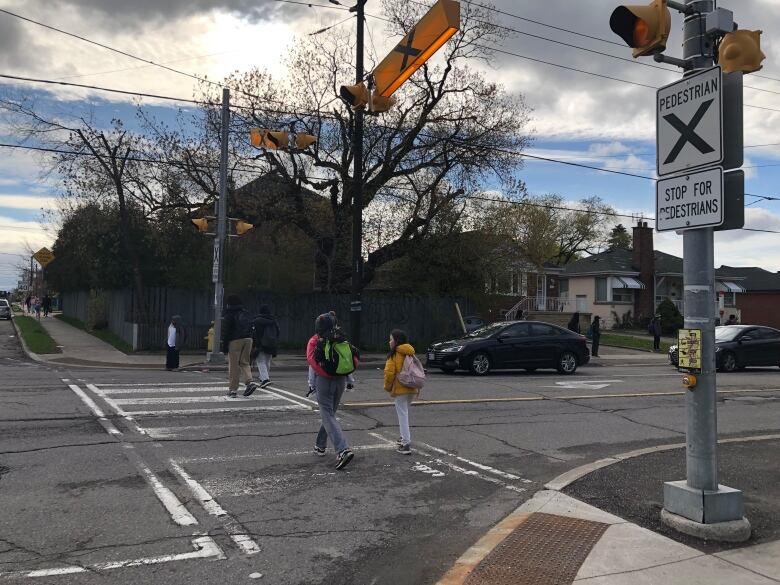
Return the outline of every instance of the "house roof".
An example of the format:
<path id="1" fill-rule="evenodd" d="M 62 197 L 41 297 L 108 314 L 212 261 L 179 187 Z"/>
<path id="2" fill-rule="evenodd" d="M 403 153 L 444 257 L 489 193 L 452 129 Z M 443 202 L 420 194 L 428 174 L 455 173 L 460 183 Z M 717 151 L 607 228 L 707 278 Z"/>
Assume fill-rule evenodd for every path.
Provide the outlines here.
<path id="1" fill-rule="evenodd" d="M 745 279 L 739 283 L 749 292 L 774 291 L 780 291 L 780 272 L 774 273 L 758 267 L 736 267 L 722 266 L 715 271 L 721 270 L 726 271 L 731 274 L 737 275 L 741 278 Z"/>
<path id="2" fill-rule="evenodd" d="M 603 252 L 584 258 L 566 266 L 563 275 L 573 277 L 579 276 L 624 274 L 633 275 L 639 275 L 639 267 L 633 265 L 633 249 L 611 249 Z M 654 254 L 656 275 L 683 275 L 683 258 L 655 250 Z M 744 276 L 738 271 L 746 269 L 735 269 L 726 266 L 715 269 L 715 276 L 720 279 L 742 280 Z M 777 277 L 778 284 L 776 288 L 780 289 L 780 275 L 769 274 Z M 751 289 L 742 283 L 745 288 Z M 751 270 L 762 270 L 760 269 L 747 269 Z"/>

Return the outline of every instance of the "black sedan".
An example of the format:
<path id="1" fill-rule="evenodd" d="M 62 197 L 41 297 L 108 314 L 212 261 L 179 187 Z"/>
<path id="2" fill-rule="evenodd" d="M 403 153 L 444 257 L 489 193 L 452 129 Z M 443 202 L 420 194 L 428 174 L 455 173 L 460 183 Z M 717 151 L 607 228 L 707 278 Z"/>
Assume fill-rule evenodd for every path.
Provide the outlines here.
<path id="1" fill-rule="evenodd" d="M 533 371 L 539 368 L 553 368 L 564 374 L 573 374 L 579 366 L 588 363 L 590 356 L 585 337 L 555 325 L 534 321 L 511 321 L 494 323 L 458 338 L 432 344 L 427 351 L 427 367 L 436 367 L 446 372 L 451 372 L 461 368 L 477 375 L 484 375 L 493 370 L 502 369 L 522 369 Z"/>
<path id="2" fill-rule="evenodd" d="M 715 333 L 715 346 L 716 366 L 718 370 L 729 372 L 749 366 L 780 366 L 780 330 L 764 326 L 739 325 L 716 326 Z M 669 359 L 673 366 L 678 366 L 678 345 L 672 345 L 669 350 Z"/>

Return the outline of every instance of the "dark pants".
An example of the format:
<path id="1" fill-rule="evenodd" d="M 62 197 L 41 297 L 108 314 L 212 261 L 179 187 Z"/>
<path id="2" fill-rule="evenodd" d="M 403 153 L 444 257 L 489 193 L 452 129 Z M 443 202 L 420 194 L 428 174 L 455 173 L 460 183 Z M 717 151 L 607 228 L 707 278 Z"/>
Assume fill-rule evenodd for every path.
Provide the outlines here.
<path id="1" fill-rule="evenodd" d="M 170 370 L 173 369 L 177 369 L 179 366 L 179 351 L 174 347 L 167 346 L 166 365 L 166 369 Z"/>
<path id="2" fill-rule="evenodd" d="M 653 349 L 655 350 L 659 350 L 660 348 L 660 335 L 654 335 L 653 345 Z"/>
<path id="3" fill-rule="evenodd" d="M 592 344 L 591 355 L 594 356 L 598 357 L 599 346 L 600 340 L 600 335 L 595 333 L 592 337 Z"/>

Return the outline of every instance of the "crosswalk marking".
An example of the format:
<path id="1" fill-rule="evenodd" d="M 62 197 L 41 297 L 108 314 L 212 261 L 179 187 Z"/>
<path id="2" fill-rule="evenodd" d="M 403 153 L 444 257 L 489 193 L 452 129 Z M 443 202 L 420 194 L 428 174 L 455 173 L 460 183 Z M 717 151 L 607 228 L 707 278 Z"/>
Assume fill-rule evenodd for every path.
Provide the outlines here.
<path id="1" fill-rule="evenodd" d="M 280 397 L 269 395 L 261 395 L 249 397 L 231 397 L 224 395 L 212 395 L 210 396 L 186 396 L 164 397 L 123 398 L 114 398 L 112 399 L 115 404 L 124 405 L 136 404 L 141 405 L 166 404 L 205 403 L 213 403 L 228 402 L 235 403 L 264 400 L 278 400 Z"/>

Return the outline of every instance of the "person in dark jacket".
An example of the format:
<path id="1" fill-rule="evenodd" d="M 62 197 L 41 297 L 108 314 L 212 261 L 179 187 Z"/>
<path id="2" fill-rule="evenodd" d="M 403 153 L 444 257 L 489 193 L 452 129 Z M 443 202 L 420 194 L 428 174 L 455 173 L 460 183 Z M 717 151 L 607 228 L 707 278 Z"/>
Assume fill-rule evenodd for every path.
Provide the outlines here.
<path id="1" fill-rule="evenodd" d="M 653 335 L 653 351 L 660 351 L 660 340 L 662 331 L 661 322 L 661 315 L 657 313 L 650 323 L 648 327 L 649 333 Z"/>
<path id="2" fill-rule="evenodd" d="M 179 361 L 180 351 L 183 345 L 185 338 L 185 334 L 184 329 L 181 324 L 181 316 L 174 314 L 167 330 L 167 342 L 166 369 L 170 372 L 179 368 Z"/>
<path id="3" fill-rule="evenodd" d="M 42 300 L 42 306 L 44 317 L 48 317 L 51 312 L 52 306 L 52 300 L 48 293 L 47 293 Z"/>
<path id="4" fill-rule="evenodd" d="M 278 341 L 280 330 L 277 322 L 273 316 L 268 305 L 264 304 L 260 306 L 259 315 L 253 320 L 254 328 L 252 354 L 258 368 L 260 379 L 260 387 L 265 389 L 270 383 L 270 369 L 271 359 L 277 355 Z"/>
<path id="5" fill-rule="evenodd" d="M 579 334 L 581 332 L 580 327 L 580 312 L 575 312 L 568 323 L 567 328 L 572 331 Z"/>
<path id="6" fill-rule="evenodd" d="M 238 295 L 229 295 L 226 300 L 226 307 L 222 315 L 222 352 L 228 354 L 229 387 L 228 396 L 236 398 L 240 377 L 246 386 L 244 392 L 245 397 L 251 395 L 258 386 L 252 380 L 252 375 L 250 363 L 250 357 L 252 346 L 251 320 Z"/>
<path id="7" fill-rule="evenodd" d="M 599 357 L 598 353 L 599 349 L 600 339 L 600 316 L 596 315 L 593 319 L 590 327 L 591 331 L 592 343 L 591 355 L 595 357 Z"/>

